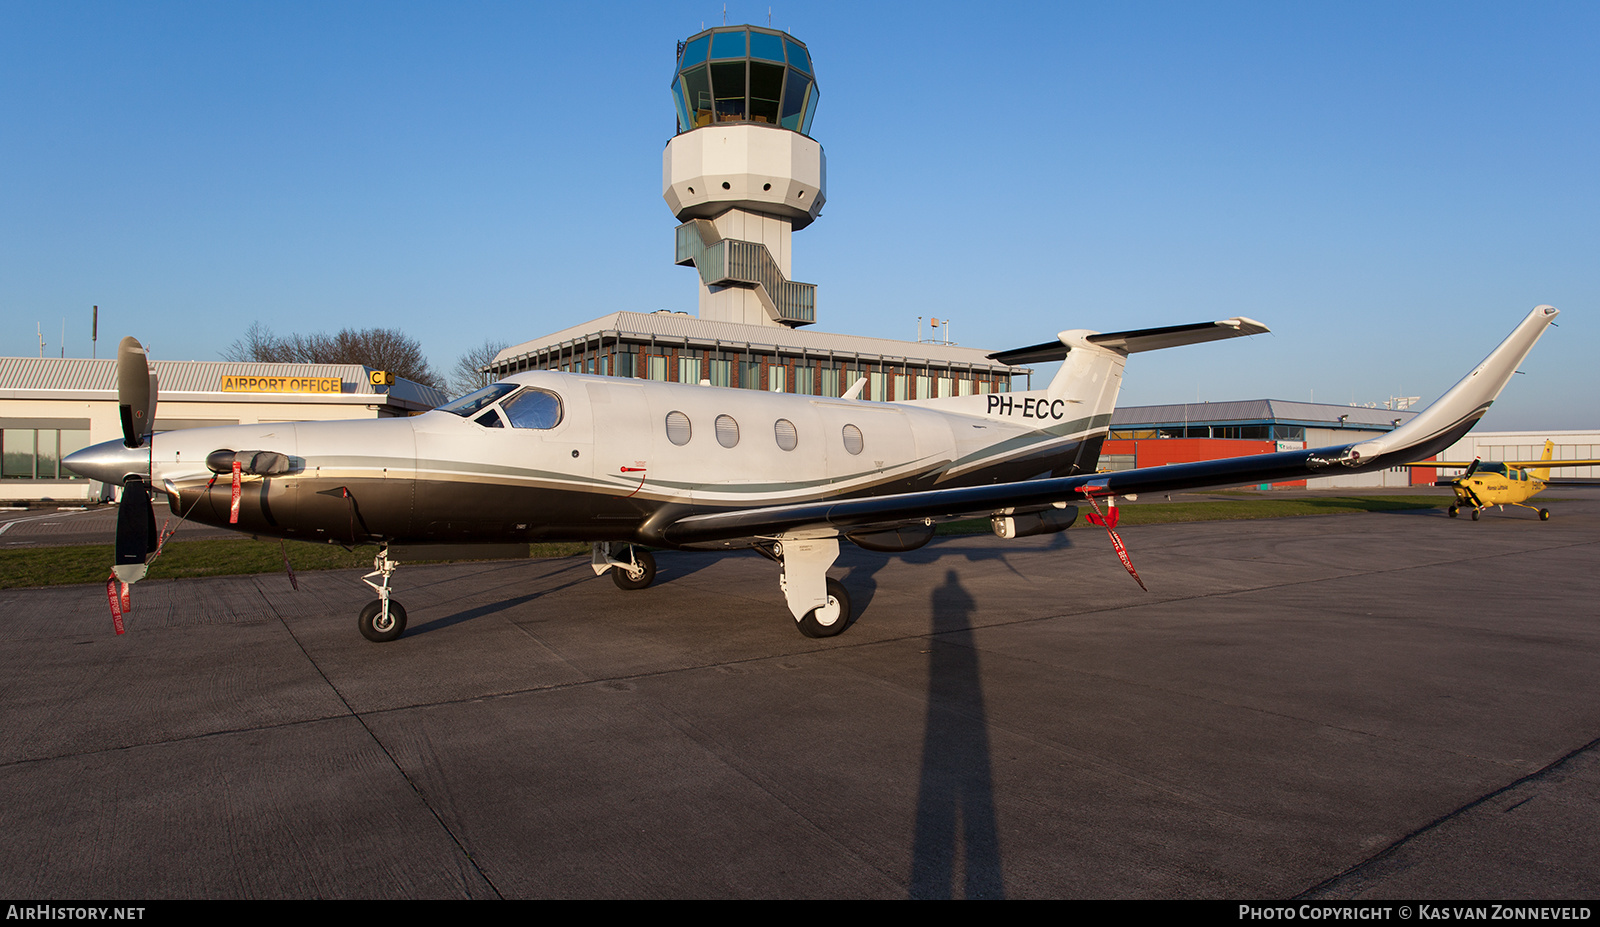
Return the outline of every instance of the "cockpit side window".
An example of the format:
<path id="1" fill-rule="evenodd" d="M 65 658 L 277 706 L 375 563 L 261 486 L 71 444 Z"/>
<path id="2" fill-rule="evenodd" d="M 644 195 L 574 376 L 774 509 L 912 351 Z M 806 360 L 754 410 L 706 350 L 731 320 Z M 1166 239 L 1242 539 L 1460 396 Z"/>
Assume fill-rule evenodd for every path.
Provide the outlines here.
<path id="1" fill-rule="evenodd" d="M 477 412 L 516 389 L 518 384 L 512 383 L 500 382 L 489 385 L 444 405 L 438 407 L 438 411 L 443 411 L 470 418 Z"/>
<path id="2" fill-rule="evenodd" d="M 562 421 L 562 404 L 558 395 L 543 389 L 531 388 L 503 402 L 501 409 L 513 427 L 544 430 L 556 427 Z"/>

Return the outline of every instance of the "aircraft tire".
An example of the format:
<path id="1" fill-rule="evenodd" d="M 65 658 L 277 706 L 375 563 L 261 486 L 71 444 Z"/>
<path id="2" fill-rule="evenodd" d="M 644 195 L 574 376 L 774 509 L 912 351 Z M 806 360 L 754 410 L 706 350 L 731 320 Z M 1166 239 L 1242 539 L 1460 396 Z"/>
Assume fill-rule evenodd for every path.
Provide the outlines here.
<path id="1" fill-rule="evenodd" d="M 621 589 L 630 591 L 647 588 L 653 583 L 657 571 L 655 557 L 648 551 L 636 548 L 632 551 L 635 562 L 644 570 L 638 578 L 631 576 L 627 570 L 614 566 L 611 571 L 615 584 Z"/>
<path id="2" fill-rule="evenodd" d="M 1549 513 L 1548 509 L 1542 509 L 1542 508 L 1537 511 L 1541 520 L 1549 520 Z"/>
<path id="3" fill-rule="evenodd" d="M 370 641 L 380 643 L 393 641 L 404 633 L 407 622 L 406 610 L 396 601 L 391 599 L 389 603 L 389 627 L 379 628 L 382 612 L 382 599 L 375 599 L 362 609 L 358 621 L 358 627 L 363 637 Z"/>
<path id="4" fill-rule="evenodd" d="M 1459 517 L 1458 516 L 1459 511 L 1457 506 L 1450 506 L 1448 510 L 1448 517 L 1453 518 Z"/>
<path id="5" fill-rule="evenodd" d="M 1481 510 L 1478 509 L 1474 509 L 1471 516 L 1472 520 L 1477 521 L 1480 519 Z"/>
<path id="6" fill-rule="evenodd" d="M 827 578 L 826 583 L 829 605 L 812 610 L 796 622 L 802 635 L 812 638 L 823 638 L 835 636 L 843 632 L 850 623 L 851 615 L 851 606 L 849 596 L 842 583 L 832 578 Z"/>

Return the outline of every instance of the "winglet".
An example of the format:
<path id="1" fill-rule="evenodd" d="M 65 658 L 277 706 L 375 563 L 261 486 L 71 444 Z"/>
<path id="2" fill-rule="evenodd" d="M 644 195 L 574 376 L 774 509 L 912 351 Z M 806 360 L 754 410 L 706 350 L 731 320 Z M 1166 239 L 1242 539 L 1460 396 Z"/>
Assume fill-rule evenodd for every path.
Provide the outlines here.
<path id="1" fill-rule="evenodd" d="M 1552 306 L 1540 305 L 1534 309 L 1490 355 L 1442 396 L 1405 425 L 1376 439 L 1352 446 L 1348 453 L 1348 464 L 1355 465 L 1394 450 L 1417 446 L 1454 428 L 1464 422 L 1476 422 L 1487 410 L 1559 311 Z"/>

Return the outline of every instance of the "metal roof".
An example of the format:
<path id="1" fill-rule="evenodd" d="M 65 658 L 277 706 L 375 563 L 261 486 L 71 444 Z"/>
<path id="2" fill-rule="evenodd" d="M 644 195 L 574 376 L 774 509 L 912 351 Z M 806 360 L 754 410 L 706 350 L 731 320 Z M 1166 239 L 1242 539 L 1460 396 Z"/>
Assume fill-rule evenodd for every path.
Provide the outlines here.
<path id="1" fill-rule="evenodd" d="M 224 375 L 339 378 L 342 384 L 342 395 L 380 396 L 397 405 L 433 408 L 449 399 L 442 390 L 401 378 L 381 393 L 367 378 L 373 368 L 352 364 L 308 364 L 213 361 L 155 361 L 151 361 L 162 393 L 203 393 L 238 400 L 251 396 L 272 396 L 276 401 L 293 394 L 222 392 L 221 380 Z M 0 357 L 0 395 L 20 392 L 63 391 L 104 393 L 104 398 L 114 398 L 116 387 L 116 359 Z"/>
<path id="2" fill-rule="evenodd" d="M 1403 424 L 1419 412 L 1365 407 L 1265 399 L 1250 400 L 1121 407 L 1113 412 L 1112 426 L 1223 423 L 1227 424 L 1272 423 L 1335 427 L 1367 426 L 1386 430 L 1395 427 L 1396 418 Z"/>
<path id="3" fill-rule="evenodd" d="M 500 351 L 492 368 L 573 342 L 601 335 L 613 335 L 632 340 L 682 341 L 704 345 L 750 345 L 809 352 L 921 360 L 1022 374 L 1027 368 L 1011 367 L 991 360 L 986 349 L 931 343 L 922 343 L 830 333 L 822 331 L 705 320 L 684 313 L 664 311 L 645 313 L 620 311 Z"/>

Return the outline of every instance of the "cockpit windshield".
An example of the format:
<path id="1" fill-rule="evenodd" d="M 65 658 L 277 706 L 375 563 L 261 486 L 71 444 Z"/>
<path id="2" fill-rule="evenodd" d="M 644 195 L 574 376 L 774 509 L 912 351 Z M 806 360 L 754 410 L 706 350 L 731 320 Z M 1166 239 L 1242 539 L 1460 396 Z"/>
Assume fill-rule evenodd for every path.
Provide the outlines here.
<path id="1" fill-rule="evenodd" d="M 437 408 L 438 411 L 449 412 L 464 417 L 470 417 L 475 413 L 518 388 L 516 383 L 498 382 L 482 388 Z"/>

